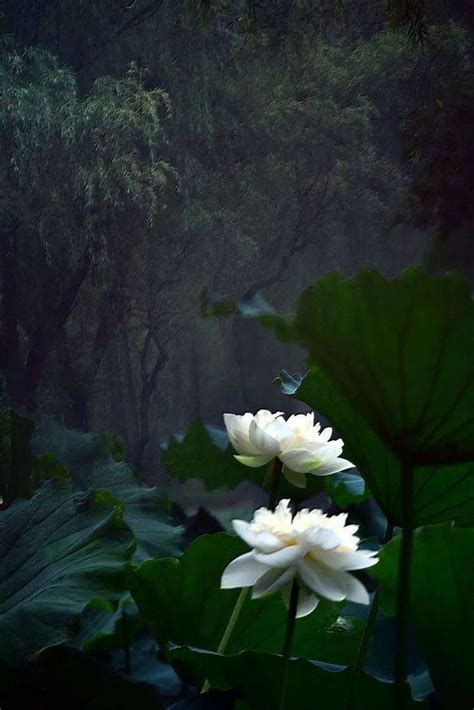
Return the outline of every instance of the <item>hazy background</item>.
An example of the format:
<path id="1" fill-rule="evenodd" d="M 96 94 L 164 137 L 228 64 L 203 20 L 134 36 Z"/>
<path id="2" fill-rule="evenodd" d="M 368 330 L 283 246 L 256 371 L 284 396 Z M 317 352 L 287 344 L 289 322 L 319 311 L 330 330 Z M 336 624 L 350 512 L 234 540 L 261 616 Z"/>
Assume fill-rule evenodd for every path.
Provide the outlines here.
<path id="1" fill-rule="evenodd" d="M 253 321 L 234 318 L 202 319 L 200 303 L 201 292 L 251 299 L 258 291 L 279 310 L 293 310 L 300 290 L 331 269 L 349 275 L 366 265 L 392 276 L 411 264 L 441 271 L 456 266 L 473 280 L 473 87 L 472 72 L 474 15 L 464 2 L 431 2 L 427 13 L 422 3 L 361 0 L 343 3 L 330 0 L 193 1 L 13 0 L 4 2 L 0 72 L 0 170 L 1 354 L 3 403 L 24 414 L 51 413 L 70 427 L 117 433 L 126 443 L 127 458 L 152 479 L 157 475 L 160 443 L 198 417 L 220 425 L 222 412 L 289 406 L 271 382 L 280 368 L 304 369 L 301 353 L 278 343 Z"/>

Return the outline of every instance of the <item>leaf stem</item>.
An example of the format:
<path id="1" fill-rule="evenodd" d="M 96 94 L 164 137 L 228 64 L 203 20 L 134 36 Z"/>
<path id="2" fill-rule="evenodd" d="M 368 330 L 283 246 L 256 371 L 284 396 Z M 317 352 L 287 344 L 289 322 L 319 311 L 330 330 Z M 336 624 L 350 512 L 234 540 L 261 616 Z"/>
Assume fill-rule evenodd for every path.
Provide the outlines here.
<path id="1" fill-rule="evenodd" d="M 246 588 L 242 588 L 237 599 L 217 649 L 217 653 L 223 654 L 226 649 L 233 631 L 237 622 L 242 608 L 249 590 Z M 206 679 L 201 689 L 201 693 L 206 693 L 210 688 L 210 682 Z"/>
<path id="2" fill-rule="evenodd" d="M 370 641 L 377 617 L 379 604 L 379 597 L 380 583 L 378 583 L 373 596 L 369 612 L 352 670 L 350 681 L 345 704 L 346 710 L 351 710 L 355 705 L 358 689 L 359 681 L 367 655 L 369 645 Z M 393 525 L 388 522 L 384 537 L 383 544 L 385 544 L 393 537 Z"/>
<path id="3" fill-rule="evenodd" d="M 402 521 L 403 525 L 399 563 L 396 615 L 396 629 L 394 667 L 394 677 L 396 686 L 397 708 L 403 708 L 404 688 L 406 677 L 406 666 L 407 634 L 409 625 L 410 605 L 410 584 L 414 520 L 414 498 L 413 471 L 411 465 L 405 463 L 402 470 L 401 476 L 402 508 Z"/>
<path id="4" fill-rule="evenodd" d="M 299 592 L 299 587 L 296 578 L 293 582 L 290 595 L 290 599 L 285 636 L 283 648 L 283 665 L 281 690 L 279 706 L 279 710 L 285 710 L 289 668 L 289 662 L 295 626 Z"/>

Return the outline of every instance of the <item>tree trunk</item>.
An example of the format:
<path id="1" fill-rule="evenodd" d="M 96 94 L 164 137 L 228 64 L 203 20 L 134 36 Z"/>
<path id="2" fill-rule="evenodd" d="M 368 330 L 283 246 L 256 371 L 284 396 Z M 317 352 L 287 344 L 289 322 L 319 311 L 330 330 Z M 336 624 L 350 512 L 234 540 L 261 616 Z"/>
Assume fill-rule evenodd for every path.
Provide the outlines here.
<path id="1" fill-rule="evenodd" d="M 138 437 L 139 430 L 136 406 L 136 398 L 130 354 L 130 350 L 126 325 L 122 316 L 119 326 L 119 345 L 121 368 L 122 366 L 124 399 L 122 403 L 122 408 L 125 426 L 127 451 L 130 454 L 133 450 Z"/>
<path id="2" fill-rule="evenodd" d="M 22 411 L 25 403 L 25 390 L 24 369 L 21 356 L 18 328 L 17 305 L 17 281 L 16 277 L 17 247 L 16 227 L 0 232 L 0 264 L 2 303 L 2 324 L 0 365 L 4 373 L 9 401 L 11 409 Z"/>

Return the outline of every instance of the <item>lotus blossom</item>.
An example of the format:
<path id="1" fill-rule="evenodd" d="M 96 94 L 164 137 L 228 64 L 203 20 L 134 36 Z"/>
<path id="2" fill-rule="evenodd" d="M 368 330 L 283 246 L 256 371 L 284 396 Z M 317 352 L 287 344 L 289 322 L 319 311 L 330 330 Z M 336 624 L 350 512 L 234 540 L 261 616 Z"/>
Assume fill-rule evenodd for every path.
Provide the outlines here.
<path id="1" fill-rule="evenodd" d="M 262 598 L 280 590 L 287 608 L 293 581 L 297 581 L 299 589 L 297 617 L 306 616 L 314 610 L 321 598 L 337 602 L 347 600 L 363 604 L 369 603 L 369 595 L 363 584 L 348 572 L 370 567 L 378 562 L 375 551 L 357 549 L 360 541 L 356 534 L 358 525 L 346 525 L 347 513 L 329 517 L 320 510 L 302 509 L 293 516 L 288 500 L 281 500 L 274 512 L 264 507 L 257 510 L 252 521 L 233 520 L 234 531 L 253 549 L 232 561 L 224 570 L 221 580 L 221 588 L 226 589 L 246 587 L 253 587 L 252 598 Z"/>
<path id="2" fill-rule="evenodd" d="M 309 473 L 316 475 L 329 475 L 353 467 L 351 462 L 341 457 L 343 446 L 343 439 L 331 440 L 332 430 L 329 426 L 321 430 L 320 422 L 314 422 L 314 413 L 294 415 L 285 420 L 282 412 L 271 413 L 267 410 L 260 410 L 255 415 L 248 413 L 237 415 L 228 413 L 224 414 L 224 420 L 231 444 L 238 453 L 235 458 L 245 465 L 252 467 L 259 467 L 277 457 L 282 463 L 284 475 L 294 484 L 302 487 L 306 485 L 305 475 Z"/>

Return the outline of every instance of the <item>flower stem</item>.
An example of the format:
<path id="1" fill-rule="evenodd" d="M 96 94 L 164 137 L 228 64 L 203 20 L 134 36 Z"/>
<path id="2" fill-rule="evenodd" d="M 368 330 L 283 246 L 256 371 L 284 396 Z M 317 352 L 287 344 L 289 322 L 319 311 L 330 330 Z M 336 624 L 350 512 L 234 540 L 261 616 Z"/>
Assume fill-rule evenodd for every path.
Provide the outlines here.
<path id="1" fill-rule="evenodd" d="M 351 710 L 355 705 L 357 696 L 359 681 L 367 654 L 370 641 L 377 617 L 379 604 L 379 596 L 380 584 L 377 584 L 371 604 L 369 612 L 361 640 L 352 670 L 349 687 L 346 698 L 345 710 Z M 383 544 L 385 544 L 393 537 L 393 526 L 388 522 L 384 537 Z"/>
<path id="2" fill-rule="evenodd" d="M 296 578 L 292 584 L 285 636 L 283 650 L 283 665 L 281 690 L 279 706 L 279 710 L 285 710 L 287 687 L 288 683 L 289 663 L 296 619 L 299 591 L 299 587 Z"/>
<path id="3" fill-rule="evenodd" d="M 404 688 L 406 677 L 406 666 L 407 634 L 409 625 L 410 603 L 410 584 L 414 521 L 414 505 L 413 472 L 411 466 L 405 464 L 402 470 L 401 479 L 402 507 L 402 521 L 403 525 L 399 563 L 396 615 L 396 631 L 394 665 L 394 676 L 396 687 L 397 707 L 403 708 Z"/>
<path id="4" fill-rule="evenodd" d="M 348 692 L 347 693 L 345 706 L 347 710 L 351 710 L 355 705 L 358 689 L 360 676 L 363 669 L 364 663 L 366 658 L 372 632 L 377 618 L 379 603 L 379 588 L 377 587 L 374 594 L 365 626 L 351 674 Z"/>
<path id="5" fill-rule="evenodd" d="M 264 489 L 269 490 L 269 501 L 268 506 L 273 511 L 278 501 L 278 489 L 283 465 L 277 457 L 269 464 L 263 485 Z M 237 622 L 248 592 L 248 588 L 242 588 L 236 602 L 216 652 L 223 654 L 225 651 L 234 628 Z M 204 693 L 208 692 L 210 688 L 210 684 L 208 679 L 206 679 L 200 692 Z"/>
<path id="6" fill-rule="evenodd" d="M 269 465 L 264 481 L 264 486 L 265 490 L 269 490 L 269 499 L 268 508 L 273 511 L 275 508 L 278 501 L 278 491 L 283 465 L 281 461 L 276 457 Z"/>
<path id="7" fill-rule="evenodd" d="M 242 608 L 248 592 L 248 588 L 242 588 L 237 599 L 220 642 L 217 649 L 217 653 L 223 654 L 226 649 L 232 633 L 238 620 Z M 206 679 L 201 690 L 201 693 L 206 693 L 210 688 L 210 682 Z"/>
<path id="8" fill-rule="evenodd" d="M 221 640 L 217 649 L 217 652 L 223 654 L 226 649 L 232 633 L 238 619 L 249 589 L 247 587 L 241 589 L 235 605 Z"/>

